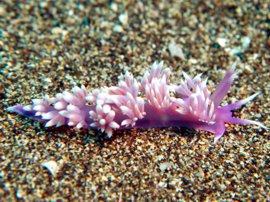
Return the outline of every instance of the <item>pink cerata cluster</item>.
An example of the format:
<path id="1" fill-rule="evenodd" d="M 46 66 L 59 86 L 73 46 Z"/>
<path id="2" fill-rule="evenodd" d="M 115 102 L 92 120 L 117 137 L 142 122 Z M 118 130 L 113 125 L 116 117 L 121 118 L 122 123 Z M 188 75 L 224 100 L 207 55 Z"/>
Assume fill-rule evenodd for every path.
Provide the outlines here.
<path id="1" fill-rule="evenodd" d="M 193 78 L 183 72 L 184 79 L 180 84 L 174 85 L 169 83 L 169 77 L 171 72 L 169 68 L 164 68 L 163 62 L 155 62 L 140 80 L 136 80 L 130 73 L 126 73 L 120 80 L 117 86 L 105 87 L 88 92 L 84 86 L 80 87 L 74 87 L 71 92 L 65 91 L 51 98 L 47 96 L 41 99 L 33 99 L 31 105 L 24 106 L 19 104 L 8 108 L 9 112 L 14 112 L 46 123 L 46 127 L 56 126 L 57 127 L 64 125 L 73 126 L 77 128 L 97 128 L 111 137 L 115 130 L 130 128 L 141 128 L 168 127 L 172 126 L 194 128 L 192 129 L 208 131 L 215 134 L 215 142 L 225 133 L 225 123 L 246 125 L 249 124 L 255 124 L 261 127 L 267 128 L 259 122 L 250 120 L 233 117 L 232 111 L 237 109 L 253 99 L 258 93 L 247 98 L 221 107 L 221 102 L 229 90 L 235 76 L 235 65 L 226 72 L 225 76 L 212 94 L 207 87 L 207 79 L 202 79 L 200 74 Z"/>

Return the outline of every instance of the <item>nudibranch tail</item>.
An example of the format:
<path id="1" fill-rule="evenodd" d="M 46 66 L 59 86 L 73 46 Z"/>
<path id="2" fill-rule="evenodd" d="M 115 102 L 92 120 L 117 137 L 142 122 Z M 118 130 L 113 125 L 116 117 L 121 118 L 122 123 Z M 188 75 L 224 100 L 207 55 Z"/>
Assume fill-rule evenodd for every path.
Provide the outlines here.
<path id="1" fill-rule="evenodd" d="M 7 112 L 8 111 L 12 113 L 16 113 L 23 116 L 34 119 L 35 117 L 36 119 L 35 115 L 35 111 L 31 110 L 25 110 L 25 106 L 24 106 L 20 104 L 17 104 L 13 106 L 7 108 Z"/>
<path id="2" fill-rule="evenodd" d="M 227 106 L 222 107 L 222 109 L 231 111 L 236 110 L 247 104 L 247 103 L 251 101 L 261 93 L 259 92 L 256 93 L 246 98 L 235 102 L 231 104 L 225 105 Z M 258 126 L 267 130 L 267 127 L 263 125 L 263 124 L 257 121 L 245 119 L 235 118 L 236 117 L 232 117 L 227 120 L 229 122 L 227 123 L 235 124 L 246 125 L 251 124 L 258 125 Z"/>

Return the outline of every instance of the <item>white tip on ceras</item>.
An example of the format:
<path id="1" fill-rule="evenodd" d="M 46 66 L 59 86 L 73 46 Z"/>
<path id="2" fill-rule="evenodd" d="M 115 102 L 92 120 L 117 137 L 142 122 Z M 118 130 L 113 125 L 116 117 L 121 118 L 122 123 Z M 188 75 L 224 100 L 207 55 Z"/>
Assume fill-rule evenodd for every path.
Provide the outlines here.
<path id="1" fill-rule="evenodd" d="M 81 122 L 79 122 L 76 126 L 77 129 L 80 129 L 84 127 L 84 124 Z"/>
<path id="2" fill-rule="evenodd" d="M 241 103 L 241 105 L 245 105 L 247 103 L 251 101 L 260 94 L 262 93 L 260 92 L 258 92 L 240 101 Z"/>
<path id="3" fill-rule="evenodd" d="M 81 111 L 79 110 L 81 109 L 76 106 L 77 105 L 70 104 L 67 106 L 67 111 L 80 113 Z"/>
<path id="4" fill-rule="evenodd" d="M 57 122 L 53 119 L 52 119 L 46 123 L 45 126 L 46 127 L 50 127 L 55 125 L 56 123 Z"/>
<path id="5" fill-rule="evenodd" d="M 107 114 L 111 111 L 111 107 L 108 105 L 104 105 L 103 108 L 103 113 Z"/>
<path id="6" fill-rule="evenodd" d="M 114 122 L 112 122 L 108 125 L 113 129 L 118 129 L 120 127 L 118 123 L 117 125 L 117 123 L 113 121 Z"/>
<path id="7" fill-rule="evenodd" d="M 131 124 L 132 122 L 132 120 L 130 119 L 126 119 L 121 122 L 121 126 L 127 126 Z"/>
<path id="8" fill-rule="evenodd" d="M 64 92 L 63 93 L 63 98 L 66 102 L 71 103 L 73 101 L 74 97 L 72 93 L 66 91 Z"/>
<path id="9" fill-rule="evenodd" d="M 53 111 L 52 111 L 42 114 L 42 119 L 49 120 L 55 117 L 55 116 L 57 112 Z"/>
<path id="10" fill-rule="evenodd" d="M 33 107 L 33 110 L 40 112 L 46 111 L 46 107 L 43 105 L 37 105 Z"/>
<path id="11" fill-rule="evenodd" d="M 30 105 L 26 105 L 28 106 L 24 106 L 23 109 L 23 110 L 27 111 L 31 111 L 32 110 L 32 106 Z"/>
<path id="12" fill-rule="evenodd" d="M 43 103 L 43 99 L 32 99 L 33 104 L 35 105 L 39 105 Z"/>
<path id="13" fill-rule="evenodd" d="M 100 119 L 99 122 L 100 125 L 103 126 L 106 124 L 106 120 L 104 119 Z"/>
<path id="14" fill-rule="evenodd" d="M 59 101 L 54 104 L 54 108 L 57 110 L 62 110 L 66 108 L 67 107 L 67 103 L 63 101 Z"/>

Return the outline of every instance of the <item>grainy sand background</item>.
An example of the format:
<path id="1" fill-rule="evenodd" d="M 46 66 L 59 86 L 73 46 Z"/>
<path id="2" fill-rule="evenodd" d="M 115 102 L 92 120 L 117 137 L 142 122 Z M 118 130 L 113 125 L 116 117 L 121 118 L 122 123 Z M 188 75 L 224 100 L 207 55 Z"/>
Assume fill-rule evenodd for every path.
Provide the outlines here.
<path id="1" fill-rule="evenodd" d="M 63 1 L 50 2 L 46 1 L 4 1 L 0 2 L 0 186 L 0 201 L 68 201 L 98 200 L 103 201 L 144 201 L 161 200 L 174 201 L 179 199 L 199 201 L 204 200 L 253 200 L 264 201 L 269 200 L 270 180 L 270 153 L 269 134 L 255 126 L 242 126 L 228 125 L 226 134 L 215 146 L 213 142 L 213 134 L 181 129 L 130 130 L 116 133 L 112 140 L 105 140 L 101 134 L 95 131 L 77 131 L 66 129 L 47 129 L 41 124 L 7 112 L 6 108 L 17 103 L 28 104 L 32 98 L 39 98 L 47 94 L 52 96 L 61 91 L 83 83 L 89 90 L 99 87 L 116 84 L 118 76 L 128 70 L 136 76 L 141 76 L 152 62 L 163 60 L 172 70 L 171 82 L 180 82 L 182 70 L 194 75 L 200 73 L 209 78 L 209 85 L 212 90 L 228 68 L 234 61 L 238 60 L 238 77 L 224 103 L 249 96 L 255 92 L 261 91 L 262 95 L 253 102 L 235 113 L 236 116 L 260 121 L 269 127 L 270 98 L 269 94 L 270 64 L 270 10 L 269 1 L 254 0 L 252 4 L 242 1 L 162 1 L 158 3 L 147 1 Z M 184 58 L 172 57 L 168 48 L 172 41 L 182 48 Z M 53 175 L 41 164 L 48 161 L 55 161 L 59 170 Z"/>

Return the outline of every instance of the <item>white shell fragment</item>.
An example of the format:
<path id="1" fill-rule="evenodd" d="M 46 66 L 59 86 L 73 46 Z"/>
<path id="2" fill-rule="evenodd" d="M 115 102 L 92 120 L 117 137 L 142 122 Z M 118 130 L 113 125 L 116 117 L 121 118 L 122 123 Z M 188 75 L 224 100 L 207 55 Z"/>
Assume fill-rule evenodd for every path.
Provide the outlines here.
<path id="1" fill-rule="evenodd" d="M 123 25 L 127 25 L 128 21 L 128 15 L 126 12 L 119 15 L 119 20 L 122 24 Z"/>
<path id="2" fill-rule="evenodd" d="M 122 26 L 120 25 L 115 25 L 113 29 L 114 32 L 116 32 L 120 33 L 124 31 Z"/>
<path id="3" fill-rule="evenodd" d="M 161 172 L 165 172 L 168 168 L 169 169 L 173 167 L 173 164 L 169 162 L 164 162 L 159 165 L 159 170 L 160 168 Z"/>
<path id="4" fill-rule="evenodd" d="M 170 43 L 168 48 L 170 53 L 172 57 L 177 57 L 183 60 L 185 60 L 185 57 L 182 49 L 180 45 L 175 43 L 176 42 L 172 42 Z"/>
<path id="5" fill-rule="evenodd" d="M 56 176 L 57 173 L 59 169 L 59 167 L 57 163 L 58 162 L 52 161 L 46 161 L 48 162 L 44 162 L 40 165 L 42 165 L 42 167 L 46 168 L 52 176 Z"/>
<path id="6" fill-rule="evenodd" d="M 221 47 L 225 47 L 226 46 L 228 42 L 227 39 L 223 38 L 217 38 L 217 42 Z"/>

